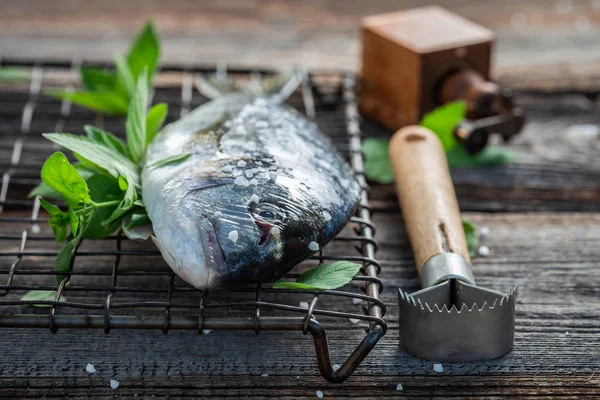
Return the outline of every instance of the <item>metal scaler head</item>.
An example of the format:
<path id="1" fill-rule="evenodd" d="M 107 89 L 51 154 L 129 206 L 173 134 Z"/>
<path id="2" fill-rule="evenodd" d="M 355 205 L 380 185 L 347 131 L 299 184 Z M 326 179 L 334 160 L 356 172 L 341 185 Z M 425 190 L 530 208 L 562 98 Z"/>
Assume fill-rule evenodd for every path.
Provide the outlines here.
<path id="1" fill-rule="evenodd" d="M 435 135 L 426 129 L 412 126 L 399 130 L 391 141 L 390 154 L 395 173 L 397 190 L 404 220 L 415 256 L 415 260 L 423 289 L 410 294 L 399 289 L 399 344 L 409 353 L 428 360 L 447 362 L 467 362 L 487 360 L 499 357 L 510 351 L 513 345 L 516 287 L 508 294 L 477 286 L 474 279 L 455 193 L 452 184 L 442 146 Z"/>

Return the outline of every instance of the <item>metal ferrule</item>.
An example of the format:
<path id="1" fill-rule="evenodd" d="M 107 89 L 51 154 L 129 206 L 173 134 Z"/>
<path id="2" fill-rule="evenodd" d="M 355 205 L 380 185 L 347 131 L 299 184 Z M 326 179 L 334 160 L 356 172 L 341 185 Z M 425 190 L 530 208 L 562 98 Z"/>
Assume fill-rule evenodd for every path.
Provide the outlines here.
<path id="1" fill-rule="evenodd" d="M 421 283 L 423 288 L 429 287 L 451 279 L 457 279 L 475 285 L 474 277 L 471 269 L 471 265 L 460 255 L 453 253 L 441 253 L 430 258 L 424 265 L 421 271 L 420 277 Z"/>

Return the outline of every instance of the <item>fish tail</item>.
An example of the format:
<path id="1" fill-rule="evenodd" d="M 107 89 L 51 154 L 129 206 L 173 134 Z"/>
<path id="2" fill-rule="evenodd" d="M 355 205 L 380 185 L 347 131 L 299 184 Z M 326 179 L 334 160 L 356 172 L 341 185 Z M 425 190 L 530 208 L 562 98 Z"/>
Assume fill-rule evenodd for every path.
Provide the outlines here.
<path id="1" fill-rule="evenodd" d="M 307 76 L 307 72 L 303 69 L 297 68 L 291 71 L 277 74 L 263 78 L 257 73 L 252 73 L 248 82 L 237 82 L 229 78 L 226 71 L 222 68 L 218 68 L 216 74 L 200 74 L 196 82 L 197 89 L 201 94 L 210 99 L 214 99 L 232 93 L 244 93 L 269 98 L 276 103 L 281 103 L 294 93 L 294 92 Z"/>

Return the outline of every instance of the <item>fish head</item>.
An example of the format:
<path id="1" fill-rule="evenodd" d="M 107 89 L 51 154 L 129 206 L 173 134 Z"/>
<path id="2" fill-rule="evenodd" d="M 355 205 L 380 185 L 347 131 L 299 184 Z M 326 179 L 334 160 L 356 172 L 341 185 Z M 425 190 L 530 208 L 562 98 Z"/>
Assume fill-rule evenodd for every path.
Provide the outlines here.
<path id="1" fill-rule="evenodd" d="M 241 175 L 197 180 L 185 197 L 183 207 L 188 218 L 194 221 L 199 233 L 195 237 L 204 255 L 204 266 L 209 270 L 210 282 L 199 285 L 195 282 L 189 282 L 196 286 L 219 287 L 233 287 L 252 282 L 271 282 L 281 277 L 298 263 L 314 254 L 318 249 L 334 237 L 345 225 L 358 196 L 350 202 L 340 201 L 343 196 L 331 184 L 329 195 L 337 200 L 330 203 L 323 194 L 323 188 L 311 187 L 310 183 L 299 181 L 295 175 L 282 173 L 274 174 L 259 172 L 250 179 Z"/>

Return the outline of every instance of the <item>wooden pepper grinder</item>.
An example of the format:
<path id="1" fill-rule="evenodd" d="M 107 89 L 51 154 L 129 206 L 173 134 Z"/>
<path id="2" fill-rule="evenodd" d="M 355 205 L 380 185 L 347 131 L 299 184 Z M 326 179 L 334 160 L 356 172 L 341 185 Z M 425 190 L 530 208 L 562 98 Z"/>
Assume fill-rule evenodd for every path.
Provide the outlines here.
<path id="1" fill-rule="evenodd" d="M 396 130 L 407 125 L 417 124 L 424 114 L 443 104 L 461 99 L 467 102 L 467 117 L 454 128 L 455 136 L 471 154 L 481 151 L 487 143 L 490 133 L 498 133 L 506 140 L 517 134 L 525 123 L 522 110 L 514 107 L 511 94 L 489 80 L 492 44 L 495 38 L 493 32 L 437 6 L 433 6 L 367 17 L 362 22 L 363 45 L 362 54 L 362 86 L 360 96 L 360 107 L 363 114 L 375 118 L 390 128 Z"/>

